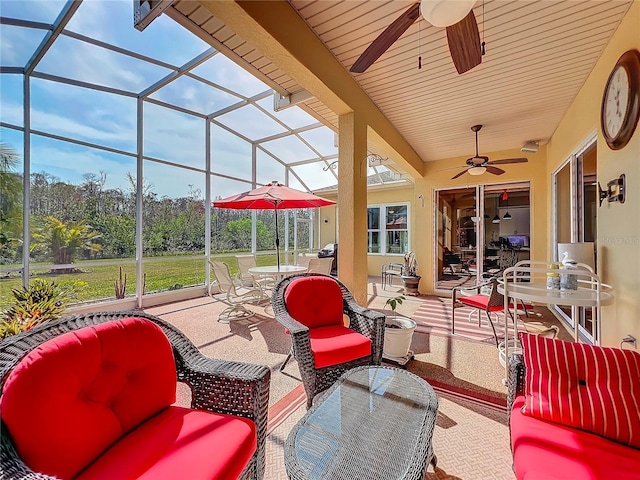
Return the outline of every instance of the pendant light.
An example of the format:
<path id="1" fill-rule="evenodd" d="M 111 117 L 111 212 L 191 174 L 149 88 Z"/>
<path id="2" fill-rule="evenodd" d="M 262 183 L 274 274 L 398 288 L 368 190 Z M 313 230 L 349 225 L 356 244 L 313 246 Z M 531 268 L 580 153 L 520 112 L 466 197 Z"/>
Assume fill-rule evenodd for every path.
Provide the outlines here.
<path id="1" fill-rule="evenodd" d="M 506 201 L 506 211 L 503 217 L 503 220 L 509 220 L 513 217 L 509 214 L 508 209 L 508 195 L 506 189 L 503 192 L 502 199 Z"/>

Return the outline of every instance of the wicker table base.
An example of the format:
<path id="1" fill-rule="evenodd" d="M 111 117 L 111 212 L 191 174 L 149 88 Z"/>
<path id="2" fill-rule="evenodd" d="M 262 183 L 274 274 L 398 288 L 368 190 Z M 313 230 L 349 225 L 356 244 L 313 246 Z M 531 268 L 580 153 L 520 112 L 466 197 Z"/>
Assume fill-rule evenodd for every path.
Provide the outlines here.
<path id="1" fill-rule="evenodd" d="M 378 367 L 362 366 L 348 371 L 328 390 L 316 398 L 312 407 L 291 431 L 285 444 L 285 463 L 288 476 L 292 479 L 338 479 L 381 480 L 409 479 L 422 480 L 429 464 L 437 465 L 431 442 L 438 409 L 438 398 L 431 386 L 423 379 L 404 370 L 393 367 Z"/>

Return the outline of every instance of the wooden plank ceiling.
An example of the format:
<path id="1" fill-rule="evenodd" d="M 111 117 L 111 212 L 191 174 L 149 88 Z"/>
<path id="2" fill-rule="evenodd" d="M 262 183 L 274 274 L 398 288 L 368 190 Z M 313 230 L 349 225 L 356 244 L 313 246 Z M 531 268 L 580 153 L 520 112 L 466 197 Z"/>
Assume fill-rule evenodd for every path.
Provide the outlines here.
<path id="1" fill-rule="evenodd" d="M 474 154 L 474 135 L 470 130 L 471 125 L 484 124 L 480 136 L 480 153 L 520 148 L 525 141 L 536 140 L 543 144 L 550 138 L 632 2 L 628 1 L 576 0 L 558 1 L 485 0 L 477 2 L 474 9 L 481 37 L 486 43 L 486 52 L 481 65 L 462 75 L 458 75 L 449 55 L 445 29 L 432 26 L 420 17 L 365 73 L 352 75 L 424 161 Z M 290 4 L 347 70 L 372 41 L 395 19 L 415 2 L 401 0 L 290 0 Z M 196 2 L 179 0 L 167 10 L 167 14 L 216 47 L 282 94 L 305 90 L 251 45 L 243 40 Z M 337 116 L 319 101 L 311 99 L 300 106 L 337 131 Z M 418 70 L 418 58 L 421 54 L 423 67 Z"/>

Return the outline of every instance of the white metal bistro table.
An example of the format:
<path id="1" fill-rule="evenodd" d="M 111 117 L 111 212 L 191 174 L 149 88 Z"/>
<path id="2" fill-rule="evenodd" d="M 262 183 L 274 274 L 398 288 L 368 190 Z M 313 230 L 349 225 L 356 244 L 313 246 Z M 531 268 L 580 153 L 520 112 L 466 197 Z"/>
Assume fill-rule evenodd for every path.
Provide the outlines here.
<path id="1" fill-rule="evenodd" d="M 258 277 L 263 277 L 264 281 L 270 277 L 279 280 L 286 276 L 307 272 L 307 267 L 296 265 L 280 265 L 279 267 L 276 265 L 271 265 L 267 266 L 262 266 L 250 267 L 248 270 L 249 273 Z"/>
<path id="2" fill-rule="evenodd" d="M 506 368 L 508 373 L 509 343 L 508 337 L 509 327 L 508 315 L 509 299 L 552 305 L 594 308 L 595 312 L 596 338 L 594 343 L 599 344 L 601 340 L 601 306 L 611 304 L 614 298 L 611 286 L 601 283 L 597 275 L 589 270 L 581 270 L 571 272 L 578 276 L 578 290 L 566 290 L 550 289 L 539 279 L 546 278 L 546 274 L 557 274 L 563 272 L 556 269 L 550 269 L 546 267 L 546 262 L 521 261 L 513 267 L 505 269 L 502 280 L 498 284 L 498 292 L 504 295 L 505 349 Z M 579 323 L 577 318 L 573 318 L 574 330 L 573 334 L 575 343 L 579 341 Z M 513 343 L 517 345 L 517 322 L 514 322 L 514 332 Z"/>

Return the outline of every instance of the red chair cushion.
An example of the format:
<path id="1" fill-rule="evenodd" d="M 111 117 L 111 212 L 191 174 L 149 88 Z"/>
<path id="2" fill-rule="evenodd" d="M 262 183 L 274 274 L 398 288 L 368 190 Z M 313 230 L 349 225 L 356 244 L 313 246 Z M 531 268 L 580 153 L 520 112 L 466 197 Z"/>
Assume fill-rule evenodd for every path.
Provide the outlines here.
<path id="1" fill-rule="evenodd" d="M 523 333 L 521 339 L 524 360 L 527 373 L 525 387 L 526 398 L 522 413 L 533 417 L 581 429 L 640 449 L 640 353 L 616 348 L 592 346 L 580 343 L 567 342 Z"/>
<path id="2" fill-rule="evenodd" d="M 487 307 L 490 297 L 486 295 L 471 295 L 457 298 L 457 300 L 466 305 L 483 310 L 487 310 Z M 489 307 L 489 311 L 501 311 L 504 309 L 503 305 Z"/>
<path id="3" fill-rule="evenodd" d="M 629 480 L 638 478 L 640 470 L 640 450 L 610 440 L 598 435 L 555 423 L 544 421 L 522 414 L 521 409 L 524 404 L 524 396 L 519 396 L 512 407 L 510 422 L 510 430 L 514 469 L 517 480 L 552 479 L 590 480 L 603 479 Z"/>
<path id="4" fill-rule="evenodd" d="M 254 422 L 245 418 L 194 410 L 173 406 L 167 408 L 141 425 L 119 440 L 76 478 L 80 480 L 144 479 L 149 480 L 201 479 L 234 480 L 238 478 L 256 450 L 257 442 L 256 428 Z"/>
<path id="5" fill-rule="evenodd" d="M 319 327 L 334 325 L 343 325 L 343 301 L 341 289 L 337 283 L 331 278 L 319 276 L 311 276 L 296 279 L 292 281 L 285 291 L 285 302 L 288 313 L 296 320 L 311 329 Z"/>
<path id="6" fill-rule="evenodd" d="M 176 391 L 176 370 L 171 345 L 162 330 L 152 322 L 139 318 L 128 318 L 83 328 L 59 336 L 41 344 L 22 359 L 8 376 L 1 399 L 1 415 L 12 437 L 19 456 L 32 470 L 63 478 L 73 477 L 121 436 L 175 401 Z"/>
<path id="7" fill-rule="evenodd" d="M 371 355 L 371 343 L 370 339 L 342 325 L 321 327 L 309 330 L 311 349 L 314 356 L 315 367 L 320 368 L 340 364 Z"/>

